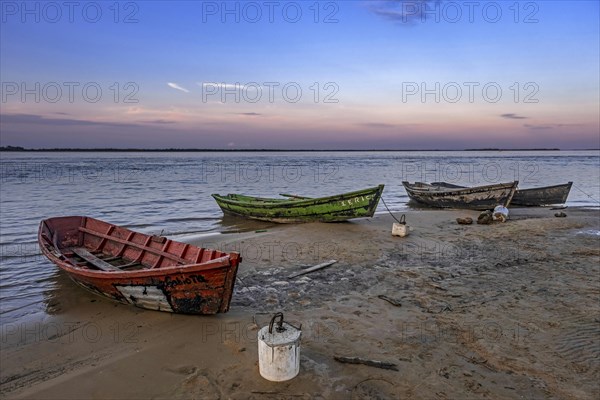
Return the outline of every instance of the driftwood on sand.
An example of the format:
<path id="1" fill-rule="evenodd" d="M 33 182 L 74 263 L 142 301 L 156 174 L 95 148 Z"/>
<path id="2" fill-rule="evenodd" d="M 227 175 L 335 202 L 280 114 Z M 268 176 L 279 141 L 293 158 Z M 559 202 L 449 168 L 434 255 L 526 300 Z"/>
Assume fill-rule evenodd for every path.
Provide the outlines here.
<path id="1" fill-rule="evenodd" d="M 403 305 L 397 300 L 384 295 L 379 295 L 378 298 L 379 298 L 386 301 L 391 304 L 397 307 L 401 307 Z"/>
<path id="2" fill-rule="evenodd" d="M 304 270 L 300 272 L 288 276 L 288 280 L 295 277 L 313 272 L 327 267 L 337 262 L 337 260 L 330 260 L 330 261 L 319 264 L 312 267 Z"/>
<path id="3" fill-rule="evenodd" d="M 389 362 L 378 361 L 365 359 L 357 357 L 352 357 L 334 356 L 335 360 L 341 363 L 356 364 L 361 364 L 378 368 L 390 370 L 398 371 L 397 365 Z"/>

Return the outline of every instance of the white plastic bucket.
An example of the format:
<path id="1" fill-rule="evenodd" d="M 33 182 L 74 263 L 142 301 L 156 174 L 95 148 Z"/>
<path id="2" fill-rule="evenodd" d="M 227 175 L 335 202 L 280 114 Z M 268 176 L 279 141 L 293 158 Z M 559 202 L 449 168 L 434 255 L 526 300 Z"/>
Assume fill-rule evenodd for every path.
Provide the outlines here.
<path id="1" fill-rule="evenodd" d="M 393 223 L 392 228 L 392 235 L 395 236 L 404 237 L 408 235 L 409 233 L 409 228 L 406 224 L 405 219 L 405 215 L 402 215 L 400 219 L 399 223 Z"/>
<path id="2" fill-rule="evenodd" d="M 301 330 L 283 321 L 283 314 L 277 313 L 272 319 L 269 325 L 262 328 L 258 333 L 259 372 L 262 377 L 268 380 L 277 382 L 290 380 L 299 374 L 300 358 L 300 346 Z M 277 326 L 273 326 L 276 318 L 280 318 Z"/>
<path id="3" fill-rule="evenodd" d="M 408 235 L 408 228 L 406 224 L 393 223 L 392 230 L 392 235 L 395 236 L 404 237 Z"/>
<path id="4" fill-rule="evenodd" d="M 496 221 L 505 222 L 508 218 L 509 212 L 508 208 L 505 207 L 501 205 L 499 205 L 494 208 L 493 215 L 493 220 Z"/>

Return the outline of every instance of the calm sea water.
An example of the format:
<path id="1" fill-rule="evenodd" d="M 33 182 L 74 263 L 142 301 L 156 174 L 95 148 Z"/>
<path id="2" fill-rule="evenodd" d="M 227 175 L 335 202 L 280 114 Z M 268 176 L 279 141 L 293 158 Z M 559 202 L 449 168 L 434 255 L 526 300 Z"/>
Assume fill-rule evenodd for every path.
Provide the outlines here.
<path id="1" fill-rule="evenodd" d="M 22 320 L 35 314 L 51 312 L 53 294 L 65 286 L 65 277 L 40 254 L 36 240 L 37 225 L 44 218 L 63 215 L 87 215 L 148 233 L 160 233 L 177 238 L 193 235 L 209 234 L 243 229 L 234 222 L 222 220 L 222 213 L 211 197 L 211 193 L 243 193 L 261 196 L 275 196 L 281 192 L 313 196 L 331 195 L 385 183 L 383 198 L 392 210 L 404 210 L 408 199 L 402 186 L 401 181 L 444 181 L 457 184 L 476 185 L 520 180 L 520 188 L 575 182 L 566 205 L 598 207 L 600 196 L 600 153 L 596 151 L 569 152 L 318 152 L 176 153 L 0 153 L 0 324 Z M 386 212 L 381 202 L 377 212 Z"/>

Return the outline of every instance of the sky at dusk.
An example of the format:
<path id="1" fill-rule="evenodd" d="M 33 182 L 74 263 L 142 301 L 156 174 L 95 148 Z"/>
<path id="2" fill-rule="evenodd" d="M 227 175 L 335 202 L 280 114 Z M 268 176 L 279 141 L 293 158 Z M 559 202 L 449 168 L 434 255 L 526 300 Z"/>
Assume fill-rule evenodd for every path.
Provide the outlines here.
<path id="1" fill-rule="evenodd" d="M 126 1 L 28 2 L 1 1 L 0 41 L 1 107 L 0 118 L 1 144 L 34 148 L 63 147 L 177 148 L 382 149 L 548 148 L 575 149 L 600 148 L 600 9 L 598 1 L 321 1 L 202 1 L 194 2 Z"/>

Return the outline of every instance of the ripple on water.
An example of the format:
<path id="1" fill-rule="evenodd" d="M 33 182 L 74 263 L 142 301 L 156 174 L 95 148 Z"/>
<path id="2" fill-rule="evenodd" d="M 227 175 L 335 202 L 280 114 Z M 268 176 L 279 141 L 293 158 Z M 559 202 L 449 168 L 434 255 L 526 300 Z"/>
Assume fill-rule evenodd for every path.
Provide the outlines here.
<path id="1" fill-rule="evenodd" d="M 596 236 L 600 236 L 600 230 L 588 229 L 590 230 L 579 231 L 575 233 L 578 235 L 583 235 Z"/>

